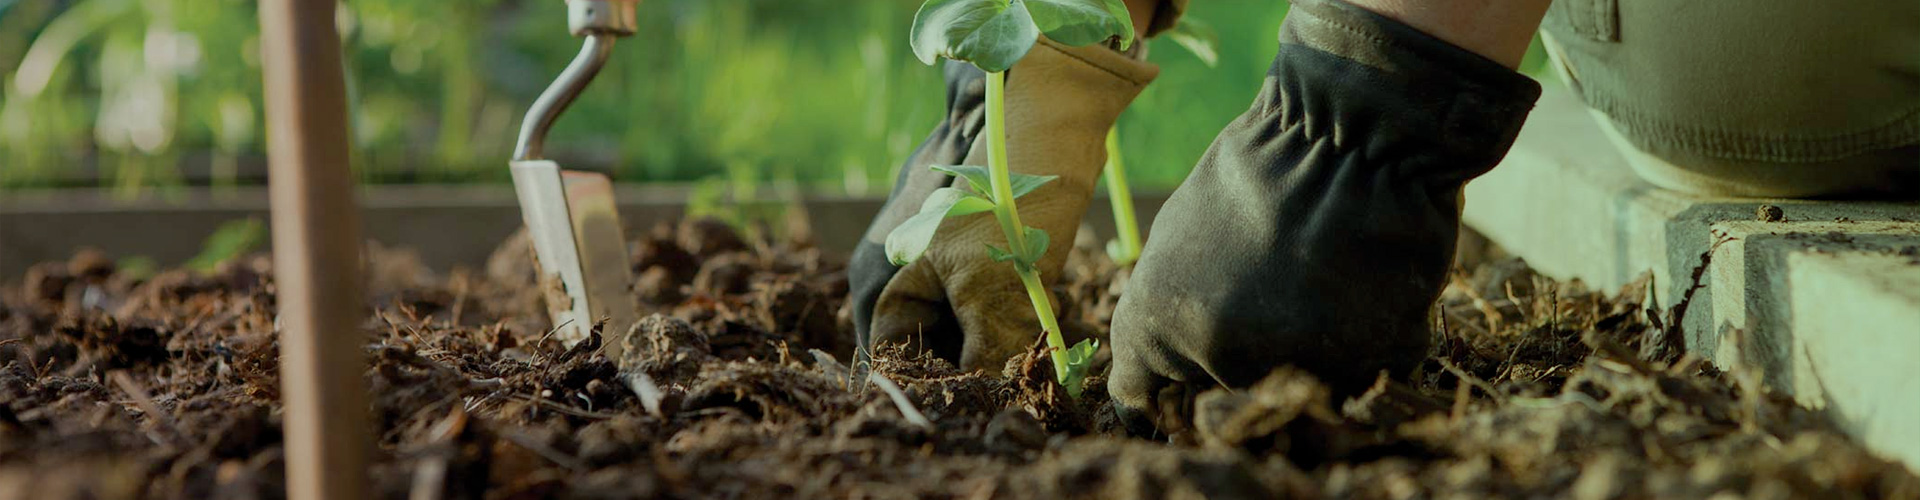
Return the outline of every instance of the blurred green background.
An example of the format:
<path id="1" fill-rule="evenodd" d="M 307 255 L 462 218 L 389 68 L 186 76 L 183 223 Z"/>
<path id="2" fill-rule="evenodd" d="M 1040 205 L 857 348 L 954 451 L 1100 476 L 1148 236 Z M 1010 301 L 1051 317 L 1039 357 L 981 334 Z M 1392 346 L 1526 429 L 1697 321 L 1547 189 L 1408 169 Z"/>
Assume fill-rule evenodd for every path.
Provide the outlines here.
<path id="1" fill-rule="evenodd" d="M 644 0 L 639 34 L 616 45 L 611 63 L 553 130 L 548 154 L 570 168 L 607 171 L 623 182 L 793 182 L 817 190 L 858 194 L 885 193 L 900 162 L 942 115 L 943 93 L 939 69 L 919 64 L 907 46 L 907 27 L 920 0 Z M 130 193 L 197 185 L 232 186 L 262 183 L 264 159 L 255 0 L 0 0 L 0 176 L 0 188 L 99 186 Z M 506 164 L 522 112 L 580 47 L 565 31 L 565 9 L 559 0 L 345 0 L 338 20 L 347 48 L 356 166 L 365 183 L 508 183 Z M 1163 67 L 1162 78 L 1124 115 L 1120 127 L 1134 184 L 1150 189 L 1177 184 L 1222 126 L 1245 109 L 1273 54 L 1285 3 L 1277 0 L 1201 0 L 1193 3 L 1190 15 L 1219 32 L 1218 67 L 1209 68 L 1191 53 L 1170 42 L 1157 42 L 1150 58 Z"/>

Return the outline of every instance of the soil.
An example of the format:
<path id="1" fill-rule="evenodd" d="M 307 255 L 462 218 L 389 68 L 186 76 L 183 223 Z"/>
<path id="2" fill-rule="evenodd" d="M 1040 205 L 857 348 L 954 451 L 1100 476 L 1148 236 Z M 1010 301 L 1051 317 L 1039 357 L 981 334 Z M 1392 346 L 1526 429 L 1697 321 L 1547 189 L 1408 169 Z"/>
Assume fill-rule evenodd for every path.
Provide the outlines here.
<path id="1" fill-rule="evenodd" d="M 1250 389 L 1201 395 L 1192 432 L 1157 441 L 1125 437 L 1116 429 L 1099 376 L 1078 401 L 1064 396 L 1039 349 L 1010 361 L 1003 373 L 963 373 L 945 361 L 885 347 L 857 365 L 843 302 L 848 289 L 841 260 L 802 243 L 749 238 L 716 221 L 700 220 L 649 231 L 635 243 L 634 268 L 650 315 L 626 335 L 603 335 L 569 348 L 550 339 L 525 242 L 509 241 L 484 272 L 431 273 L 404 251 L 369 248 L 369 317 L 362 323 L 378 448 L 372 488 L 383 498 L 1086 498 L 1237 497 L 1474 498 L 1920 498 L 1920 478 L 1868 452 L 1816 413 L 1758 386 L 1759 373 L 1722 372 L 1681 352 L 1662 314 L 1645 307 L 1644 284 L 1605 294 L 1537 277 L 1517 260 L 1495 260 L 1466 266 L 1435 310 L 1436 347 L 1427 364 L 1407 380 L 1382 380 L 1364 395 L 1337 401 L 1310 374 L 1284 369 Z M 284 487 L 273 285 L 266 257 L 239 259 L 207 274 L 176 270 L 146 277 L 119 272 L 105 256 L 85 252 L 68 262 L 44 264 L 0 293 L 0 498 L 277 498 Z M 1095 250 L 1077 249 L 1059 288 L 1070 330 L 1100 337 L 1125 276 Z M 624 342 L 623 360 L 598 355 L 604 342 Z"/>

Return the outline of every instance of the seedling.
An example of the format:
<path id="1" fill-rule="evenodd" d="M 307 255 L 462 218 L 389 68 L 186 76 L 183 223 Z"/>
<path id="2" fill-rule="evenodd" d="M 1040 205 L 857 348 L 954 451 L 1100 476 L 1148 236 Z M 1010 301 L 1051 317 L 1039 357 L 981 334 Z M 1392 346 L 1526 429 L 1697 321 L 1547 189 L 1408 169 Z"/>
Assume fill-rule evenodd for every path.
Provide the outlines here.
<path id="1" fill-rule="evenodd" d="M 1107 252 L 1116 265 L 1123 267 L 1131 266 L 1139 257 L 1142 247 L 1139 228 L 1131 194 L 1127 182 L 1118 139 L 1118 127 L 1110 130 L 1106 142 L 1108 161 L 1105 169 L 1111 206 L 1115 219 L 1116 239 L 1109 241 L 1106 247 Z"/>
<path id="2" fill-rule="evenodd" d="M 1106 249 L 1111 259 L 1118 265 L 1124 267 L 1130 266 L 1138 260 L 1143 247 L 1133 201 L 1127 181 L 1118 138 L 1118 126 L 1109 131 L 1106 145 L 1108 162 L 1105 168 L 1109 195 L 1115 222 L 1117 238 L 1108 242 Z M 1210 26 L 1190 16 L 1183 16 L 1171 30 L 1166 31 L 1164 35 L 1192 53 L 1204 64 L 1210 68 L 1216 67 L 1218 60 L 1218 36 Z"/>
<path id="3" fill-rule="evenodd" d="M 1029 297 L 1051 351 L 1058 381 L 1073 398 L 1080 394 L 1097 342 L 1090 339 L 1070 347 L 1066 346 L 1046 290 L 1042 287 L 1037 264 L 1051 243 L 1047 232 L 1021 224 L 1015 200 L 1055 179 L 1051 176 L 1013 174 L 1009 171 L 1005 120 L 1005 71 L 1025 56 L 1043 33 L 1058 44 L 1084 46 L 1118 37 L 1123 48 L 1133 42 L 1134 28 L 1122 0 L 927 0 L 916 14 L 911 34 L 913 51 L 924 62 L 931 65 L 941 57 L 968 62 L 988 73 L 986 90 L 988 166 L 931 166 L 934 170 L 965 179 L 969 189 L 951 187 L 935 190 L 918 212 L 889 234 L 886 244 L 888 257 L 897 265 L 906 265 L 924 254 L 943 219 L 992 211 L 1008 242 L 1005 248 L 988 244 L 986 250 L 994 261 L 1011 263 Z"/>

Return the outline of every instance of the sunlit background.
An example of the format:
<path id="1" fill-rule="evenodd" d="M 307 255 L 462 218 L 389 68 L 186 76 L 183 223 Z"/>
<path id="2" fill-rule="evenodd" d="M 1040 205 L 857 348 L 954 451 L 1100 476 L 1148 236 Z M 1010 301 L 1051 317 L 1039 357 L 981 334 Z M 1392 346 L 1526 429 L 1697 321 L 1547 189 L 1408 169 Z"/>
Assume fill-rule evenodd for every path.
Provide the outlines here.
<path id="1" fill-rule="evenodd" d="M 915 60 L 906 44 L 908 26 L 919 0 L 644 0 L 638 34 L 617 44 L 610 64 L 553 130 L 548 154 L 570 168 L 606 171 L 622 182 L 796 182 L 812 189 L 859 195 L 884 193 L 900 162 L 943 114 L 940 72 Z M 265 182 L 255 0 L 0 0 L 0 188 L 98 186 L 129 193 L 186 186 L 248 186 Z M 566 31 L 564 5 L 556 0 L 345 0 L 337 23 L 347 46 L 356 168 L 367 183 L 506 183 L 506 164 L 522 112 L 580 47 Z M 1157 42 L 1150 57 L 1164 69 L 1161 79 L 1124 115 L 1120 127 L 1134 183 L 1151 189 L 1177 184 L 1222 126 L 1245 109 L 1272 56 L 1285 3 L 1272 0 L 1199 0 L 1189 14 L 1217 31 L 1221 44 L 1216 68 L 1173 43 Z"/>

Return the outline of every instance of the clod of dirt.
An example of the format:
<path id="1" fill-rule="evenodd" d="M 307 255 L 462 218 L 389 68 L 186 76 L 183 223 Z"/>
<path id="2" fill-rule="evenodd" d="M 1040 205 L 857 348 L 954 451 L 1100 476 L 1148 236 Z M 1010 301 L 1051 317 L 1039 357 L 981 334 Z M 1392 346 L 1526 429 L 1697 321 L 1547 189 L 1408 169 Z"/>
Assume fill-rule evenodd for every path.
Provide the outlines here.
<path id="1" fill-rule="evenodd" d="M 748 250 L 749 246 L 730 225 L 720 219 L 709 217 L 683 220 L 677 229 L 677 238 L 681 246 L 693 254 L 702 258 L 708 258 L 725 253 Z"/>
<path id="2" fill-rule="evenodd" d="M 1017 409 L 1006 409 L 995 415 L 988 425 L 983 437 L 987 445 L 1020 451 L 1040 450 L 1048 444 L 1050 436 L 1039 421 L 1026 411 Z"/>
<path id="3" fill-rule="evenodd" d="M 1785 220 L 1784 211 L 1778 206 L 1767 204 L 1763 204 L 1756 208 L 1756 219 L 1762 222 L 1781 222 Z"/>
<path id="4" fill-rule="evenodd" d="M 636 244 L 631 258 L 634 263 L 634 270 L 638 275 L 657 269 L 663 271 L 677 285 L 683 285 L 691 282 L 700 267 L 700 259 L 683 248 L 672 239 L 661 237 L 649 237 L 641 240 Z"/>
<path id="5" fill-rule="evenodd" d="M 752 254 L 741 252 L 719 254 L 705 261 L 693 281 L 693 288 L 696 292 L 712 296 L 719 296 L 749 292 L 755 270 L 756 260 Z"/>
<path id="6" fill-rule="evenodd" d="M 96 362 L 99 368 L 107 370 L 136 367 L 165 361 L 168 353 L 166 347 L 168 334 L 153 325 L 129 325 L 107 318 L 95 316 L 85 323 L 58 325 L 55 330 L 56 334 L 65 337 L 79 347 L 81 352 Z"/>
<path id="7" fill-rule="evenodd" d="M 652 267 L 639 274 L 636 279 L 635 286 L 636 293 L 642 302 L 649 305 L 659 306 L 675 304 L 685 300 L 687 296 L 682 287 L 682 282 L 674 277 L 674 273 L 662 267 Z"/>
<path id="8" fill-rule="evenodd" d="M 68 261 L 68 271 L 71 276 L 89 283 L 97 284 L 102 283 L 116 271 L 117 265 L 100 250 L 88 248 L 78 252 Z"/>
<path id="9" fill-rule="evenodd" d="M 1282 459 L 1260 461 L 1241 452 L 1222 449 L 1191 451 L 1138 441 L 1096 436 L 1073 441 L 1058 452 L 1008 480 L 1008 485 L 998 494 L 1030 498 L 1155 499 L 1164 498 L 1320 498 L 1311 478 Z"/>
<path id="10" fill-rule="evenodd" d="M 702 363 L 712 357 L 711 348 L 706 334 L 694 329 L 692 325 L 680 319 L 654 313 L 634 324 L 624 338 L 627 344 L 623 346 L 622 359 L 617 363 L 622 370 L 645 372 L 657 380 L 685 380 L 693 378 Z"/>
<path id="11" fill-rule="evenodd" d="M 24 294 L 28 299 L 44 305 L 58 303 L 64 300 L 68 286 L 76 280 L 63 263 L 42 263 L 30 267 L 25 273 L 22 288 Z"/>
<path id="12" fill-rule="evenodd" d="M 1277 370 L 1252 387 L 1240 391 L 1214 390 L 1201 394 L 1195 402 L 1194 428 L 1201 441 L 1207 445 L 1240 449 L 1257 455 L 1279 454 L 1304 467 L 1315 467 L 1330 459 L 1343 457 L 1371 443 L 1366 432 L 1342 419 L 1329 405 L 1330 390 L 1310 374 L 1289 367 Z"/>

